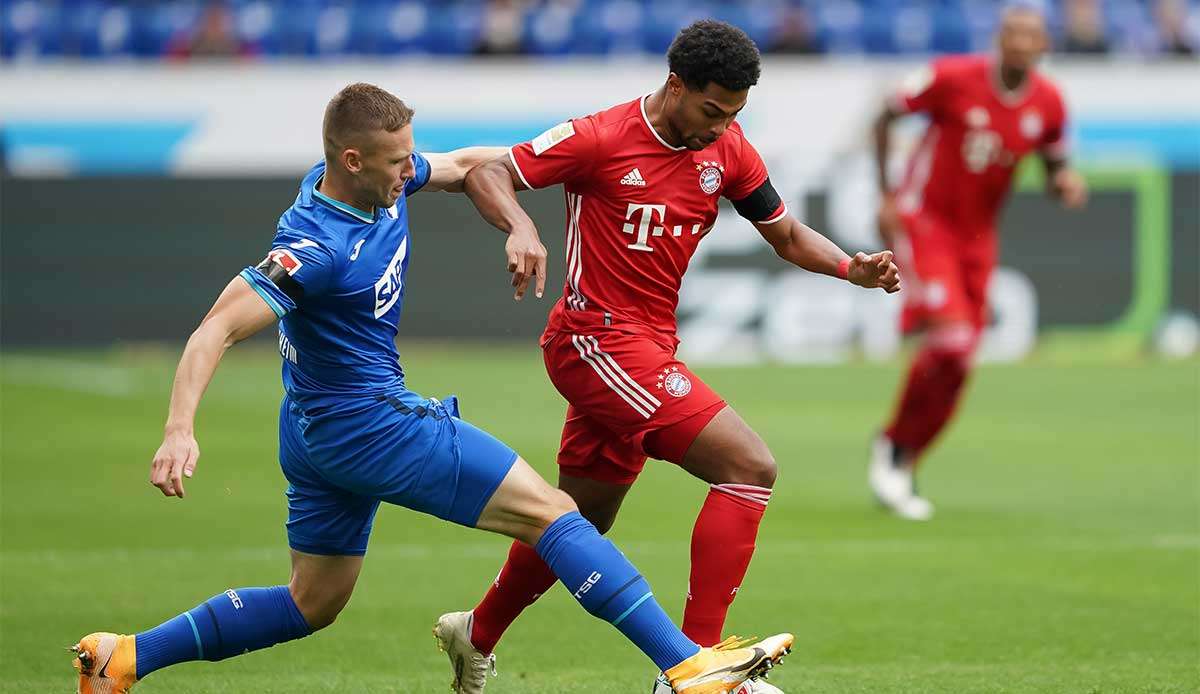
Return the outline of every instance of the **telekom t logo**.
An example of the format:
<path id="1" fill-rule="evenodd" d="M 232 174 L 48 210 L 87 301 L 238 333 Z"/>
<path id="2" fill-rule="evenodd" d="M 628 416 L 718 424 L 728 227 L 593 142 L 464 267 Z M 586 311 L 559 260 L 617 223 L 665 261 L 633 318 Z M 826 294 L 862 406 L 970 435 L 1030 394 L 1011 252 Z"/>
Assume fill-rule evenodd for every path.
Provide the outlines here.
<path id="1" fill-rule="evenodd" d="M 654 250 L 647 243 L 650 236 L 660 237 L 664 235 L 666 229 L 665 222 L 667 207 L 661 204 L 644 204 L 628 203 L 626 217 L 630 221 L 623 224 L 623 232 L 631 235 L 636 234 L 635 242 L 627 245 L 628 249 L 650 252 Z M 679 237 L 683 234 L 683 225 L 675 225 L 671 228 L 672 236 Z M 690 234 L 697 234 L 700 230 L 700 223 L 693 223 Z M 657 221 L 658 225 L 651 226 Z M 637 216 L 640 211 L 640 217 Z"/>

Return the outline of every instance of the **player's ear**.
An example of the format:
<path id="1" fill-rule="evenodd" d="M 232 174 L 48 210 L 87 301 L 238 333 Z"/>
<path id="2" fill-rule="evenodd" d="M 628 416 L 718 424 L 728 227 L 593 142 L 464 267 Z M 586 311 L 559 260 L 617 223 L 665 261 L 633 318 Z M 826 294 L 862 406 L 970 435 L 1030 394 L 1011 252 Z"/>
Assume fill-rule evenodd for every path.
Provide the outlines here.
<path id="1" fill-rule="evenodd" d="M 668 77 L 666 85 L 668 93 L 673 97 L 677 98 L 682 95 L 685 87 L 682 79 L 675 73 L 671 72 Z"/>
<path id="2" fill-rule="evenodd" d="M 363 167 L 361 153 L 358 149 L 350 148 L 342 151 L 342 163 L 350 173 L 357 173 L 361 171 Z"/>

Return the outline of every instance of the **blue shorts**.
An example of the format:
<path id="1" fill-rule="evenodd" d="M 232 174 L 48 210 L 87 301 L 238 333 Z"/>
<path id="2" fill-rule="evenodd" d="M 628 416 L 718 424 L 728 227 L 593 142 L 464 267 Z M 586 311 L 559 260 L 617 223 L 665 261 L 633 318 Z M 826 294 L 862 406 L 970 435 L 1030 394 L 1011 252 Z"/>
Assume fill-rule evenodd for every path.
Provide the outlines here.
<path id="1" fill-rule="evenodd" d="M 309 416 L 286 395 L 280 411 L 280 465 L 289 483 L 287 532 L 292 550 L 322 555 L 365 555 L 373 520 L 381 500 L 473 528 L 481 512 L 516 460 L 516 453 L 496 438 L 459 418 L 456 399 L 448 398 L 445 403 L 406 392 L 388 396 L 367 397 L 341 405 L 336 411 Z"/>

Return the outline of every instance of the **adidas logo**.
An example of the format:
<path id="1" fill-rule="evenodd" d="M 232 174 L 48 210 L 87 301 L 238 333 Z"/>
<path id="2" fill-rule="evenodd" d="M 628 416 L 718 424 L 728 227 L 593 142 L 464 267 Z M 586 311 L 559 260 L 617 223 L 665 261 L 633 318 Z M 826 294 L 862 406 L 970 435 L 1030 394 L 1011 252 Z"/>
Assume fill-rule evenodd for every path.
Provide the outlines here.
<path id="1" fill-rule="evenodd" d="M 647 185 L 638 168 L 635 167 L 620 180 L 620 185 L 626 185 L 644 187 Z"/>

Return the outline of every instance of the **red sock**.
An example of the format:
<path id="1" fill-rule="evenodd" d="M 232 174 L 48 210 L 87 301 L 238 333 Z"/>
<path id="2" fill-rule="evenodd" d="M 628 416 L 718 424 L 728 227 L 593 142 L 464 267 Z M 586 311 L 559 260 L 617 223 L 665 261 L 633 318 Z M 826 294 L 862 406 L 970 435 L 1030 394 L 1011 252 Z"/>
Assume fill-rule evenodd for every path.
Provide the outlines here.
<path id="1" fill-rule="evenodd" d="M 922 452 L 950 421 L 960 399 L 969 370 L 970 356 L 975 341 L 932 340 L 918 352 L 909 372 L 907 381 L 891 423 L 885 431 L 886 436 L 899 447 L 914 454 Z"/>
<path id="2" fill-rule="evenodd" d="M 727 612 L 734 599 L 747 570 L 754 551 L 757 531 L 771 493 L 770 489 L 750 485 L 723 484 L 712 486 L 697 519 L 692 536 L 689 592 L 684 614 L 682 629 L 685 635 L 704 648 L 720 643 Z"/>
<path id="3" fill-rule="evenodd" d="M 558 579 L 532 547 L 520 542 L 513 542 L 507 560 L 493 584 L 474 610 L 471 637 L 472 643 L 480 652 L 491 654 L 504 632 L 524 609 L 535 601 L 555 584 Z"/>

